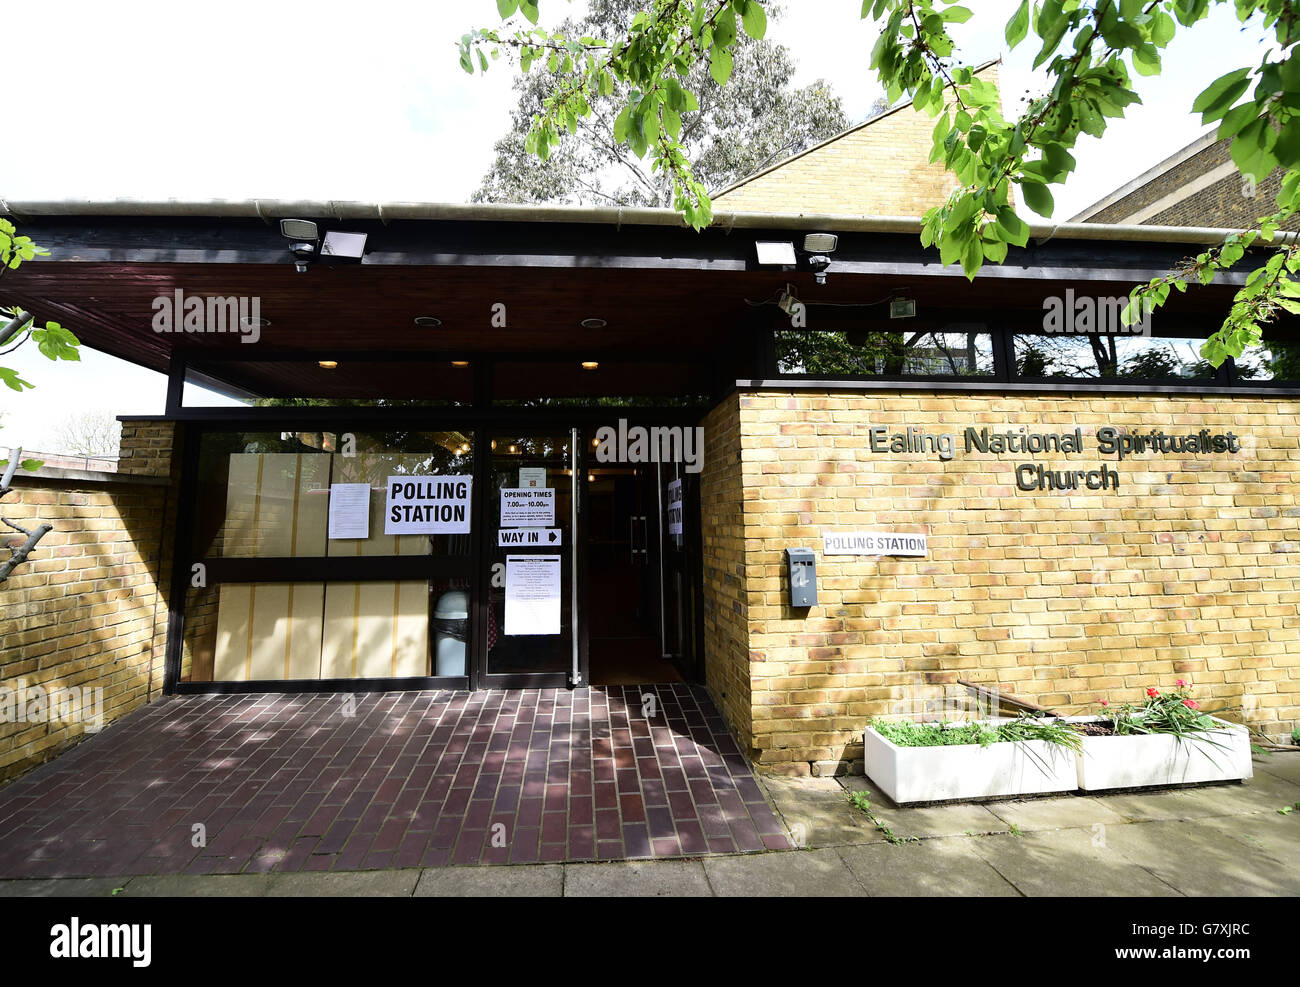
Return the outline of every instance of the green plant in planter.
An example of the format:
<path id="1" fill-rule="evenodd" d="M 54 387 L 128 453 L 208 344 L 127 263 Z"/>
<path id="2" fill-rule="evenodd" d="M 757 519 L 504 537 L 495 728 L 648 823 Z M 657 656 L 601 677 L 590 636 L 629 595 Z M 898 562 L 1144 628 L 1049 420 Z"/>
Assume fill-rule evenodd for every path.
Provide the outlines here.
<path id="1" fill-rule="evenodd" d="M 1145 701 L 1138 705 L 1129 703 L 1113 707 L 1103 700 L 1100 717 L 1110 720 L 1117 735 L 1152 734 L 1172 734 L 1180 737 L 1195 733 L 1202 733 L 1220 728 L 1211 713 L 1202 708 L 1191 696 L 1192 691 L 1183 680 L 1178 679 L 1174 690 L 1165 693 L 1153 687 L 1147 688 Z"/>
<path id="2" fill-rule="evenodd" d="M 1296 727 L 1291 733 L 1290 737 L 1292 745 L 1300 746 L 1300 727 Z"/>
<path id="3" fill-rule="evenodd" d="M 978 744 L 984 748 L 994 743 L 1041 740 L 1060 745 L 1076 751 L 1081 748 L 1082 736 L 1071 725 L 1062 721 L 1023 713 L 1015 720 L 1000 724 L 938 722 L 926 724 L 904 721 L 874 720 L 870 726 L 895 745 L 905 747 L 921 747 Z"/>

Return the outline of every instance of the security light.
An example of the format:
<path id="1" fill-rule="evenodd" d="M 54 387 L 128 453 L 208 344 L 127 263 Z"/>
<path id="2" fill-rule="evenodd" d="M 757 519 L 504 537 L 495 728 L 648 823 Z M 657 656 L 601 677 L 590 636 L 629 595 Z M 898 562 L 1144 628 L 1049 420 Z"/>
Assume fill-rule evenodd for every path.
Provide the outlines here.
<path id="1" fill-rule="evenodd" d="M 367 234 L 332 231 L 328 231 L 325 235 L 321 248 L 321 256 L 326 256 L 355 259 L 359 260 L 364 256 Z"/>
<path id="2" fill-rule="evenodd" d="M 811 254 L 826 254 L 833 253 L 837 248 L 838 236 L 833 234 L 813 233 L 805 236 L 803 247 L 804 251 Z"/>
<path id="3" fill-rule="evenodd" d="M 280 224 L 282 236 L 292 240 L 306 240 L 313 241 L 319 238 L 317 224 L 312 221 L 293 219 L 282 219 Z"/>
<path id="4" fill-rule="evenodd" d="M 765 265 L 794 266 L 797 262 L 793 243 L 788 241 L 755 241 L 758 263 Z"/>
<path id="5" fill-rule="evenodd" d="M 281 234 L 291 240 L 289 250 L 294 259 L 295 269 L 300 273 L 306 273 L 308 266 L 317 256 L 316 242 L 318 238 L 318 228 L 316 222 L 294 219 L 281 219 Z"/>
<path id="6" fill-rule="evenodd" d="M 890 304 L 890 319 L 914 318 L 916 314 L 916 301 L 907 293 L 902 293 L 891 299 Z"/>

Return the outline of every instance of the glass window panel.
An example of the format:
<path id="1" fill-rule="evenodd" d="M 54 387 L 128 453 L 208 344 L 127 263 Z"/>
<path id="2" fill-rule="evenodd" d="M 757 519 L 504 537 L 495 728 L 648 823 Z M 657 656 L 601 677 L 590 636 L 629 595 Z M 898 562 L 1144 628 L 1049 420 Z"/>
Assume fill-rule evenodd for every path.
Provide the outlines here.
<path id="1" fill-rule="evenodd" d="M 231 682 L 456 676 L 468 675 L 469 636 L 469 579 L 327 583 L 226 583 L 188 591 L 180 680 L 184 682 Z"/>
<path id="2" fill-rule="evenodd" d="M 411 535 L 391 536 L 385 534 L 386 479 L 391 475 L 428 476 L 471 475 L 474 443 L 471 432 L 451 429 L 426 431 L 354 432 L 289 431 L 276 433 L 209 432 L 201 440 L 194 551 L 199 558 L 275 558 L 332 556 L 469 555 L 470 534 Z M 327 534 L 331 484 L 364 482 L 371 486 L 368 539 L 330 539 Z"/>
<path id="3" fill-rule="evenodd" d="M 1261 345 L 1247 350 L 1236 361 L 1237 377 L 1243 380 L 1257 382 L 1300 382 L 1300 336 L 1293 331 L 1279 331 L 1276 327 L 1265 326 Z"/>
<path id="4" fill-rule="evenodd" d="M 1217 376 L 1217 370 L 1201 357 L 1200 350 L 1207 337 L 1176 338 L 1106 334 L 1059 334 L 1015 334 L 1013 344 L 1016 376 L 1029 379 L 1211 380 Z"/>
<path id="5" fill-rule="evenodd" d="M 992 337 L 988 332 L 947 327 L 943 330 L 906 331 L 854 330 L 840 331 L 778 330 L 774 333 L 778 370 L 780 374 L 834 377 L 929 377 L 933 376 L 950 377 L 991 376 L 994 372 Z"/>

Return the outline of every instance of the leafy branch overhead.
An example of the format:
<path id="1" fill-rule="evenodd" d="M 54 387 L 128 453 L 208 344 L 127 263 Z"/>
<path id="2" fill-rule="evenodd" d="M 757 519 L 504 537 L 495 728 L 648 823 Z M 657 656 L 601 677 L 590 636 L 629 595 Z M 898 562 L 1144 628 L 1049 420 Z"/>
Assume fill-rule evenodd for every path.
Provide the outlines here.
<path id="1" fill-rule="evenodd" d="M 1271 215 L 1260 217 L 1259 229 L 1238 234 L 1133 291 L 1125 316 L 1131 323 L 1165 303 L 1170 291 L 1207 283 L 1245 258 L 1258 265 L 1237 295 L 1222 328 L 1204 345 L 1203 356 L 1215 365 L 1259 342 L 1262 326 L 1285 312 L 1300 312 L 1300 252 L 1277 242 L 1277 230 L 1300 206 L 1300 66 L 1294 55 L 1300 20 L 1292 0 L 1023 0 L 1003 29 L 1008 48 L 1029 44 L 1048 81 L 1044 94 L 1026 101 L 1018 117 L 1005 119 L 997 88 L 959 62 L 950 29 L 975 17 L 972 8 L 944 0 L 862 0 L 860 15 L 880 28 L 869 62 L 892 101 L 908 95 L 916 107 L 936 118 L 930 156 L 957 176 L 961 186 L 923 216 L 922 242 L 973 279 L 986 262 L 1002 263 L 1010 246 L 1025 246 L 1031 229 L 1016 209 L 1013 187 L 1026 207 L 1045 218 L 1054 213 L 1053 187 L 1064 183 L 1077 164 L 1071 152 L 1083 134 L 1098 138 L 1139 99 L 1136 77 L 1159 75 L 1165 51 L 1178 34 L 1205 19 L 1213 6 L 1231 5 L 1240 21 L 1258 28 L 1268 45 L 1260 61 L 1210 82 L 1190 107 L 1231 142 L 1231 157 L 1245 178 L 1257 184 L 1278 167 L 1286 172 Z M 695 230 L 712 222 L 711 203 L 682 138 L 682 116 L 698 109 L 698 97 L 685 82 L 695 66 L 705 65 L 720 86 L 729 82 L 739 36 L 764 37 L 769 4 L 762 0 L 649 0 L 616 37 L 569 37 L 540 28 L 539 0 L 495 0 L 502 25 L 472 30 L 460 41 L 460 61 L 466 72 L 484 71 L 503 54 L 516 58 L 524 74 L 539 66 L 556 82 L 527 134 L 527 149 L 544 159 L 589 116 L 596 97 L 616 95 L 622 102 L 612 136 L 671 180 L 673 206 Z"/>

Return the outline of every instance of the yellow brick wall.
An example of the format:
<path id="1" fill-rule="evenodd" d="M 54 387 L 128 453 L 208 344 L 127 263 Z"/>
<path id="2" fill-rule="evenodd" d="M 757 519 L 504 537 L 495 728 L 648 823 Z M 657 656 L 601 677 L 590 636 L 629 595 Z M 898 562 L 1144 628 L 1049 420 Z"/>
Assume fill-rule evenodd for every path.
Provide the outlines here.
<path id="1" fill-rule="evenodd" d="M 714 213 L 751 212 L 789 215 L 854 215 L 919 217 L 932 207 L 943 203 L 959 182 L 941 163 L 929 163 L 933 132 L 937 119 L 917 110 L 909 102 L 746 181 L 717 196 L 713 202 Z M 993 63 L 977 73 L 979 78 L 997 85 L 999 64 Z"/>
<path id="2" fill-rule="evenodd" d="M 1183 677 L 1212 705 L 1244 706 L 1245 720 L 1274 738 L 1300 724 L 1300 401 L 1261 397 L 1003 396 L 765 392 L 738 397 L 743 481 L 747 649 L 739 650 L 732 633 L 721 651 L 712 641 L 708 659 L 726 668 L 712 674 L 744 674 L 735 654 L 744 654 L 752 689 L 752 749 L 761 766 L 791 773 L 830 770 L 861 759 L 861 731 L 872 716 L 894 712 L 907 697 L 940 698 L 961 677 L 1058 709 L 1088 708 L 1101 700 L 1136 701 L 1146 686 L 1168 687 Z M 1095 429 L 1102 424 L 1141 429 L 1234 431 L 1245 443 L 1238 455 L 1141 455 L 1116 463 L 1096 450 Z M 1061 432 L 1083 429 L 1083 454 L 965 454 L 959 444 L 965 426 Z M 1104 461 L 1121 476 L 1119 493 L 1018 492 L 1013 467 L 1034 460 L 1091 469 Z M 928 533 L 928 558 L 823 557 L 822 532 L 866 529 Z M 958 454 L 946 464 L 932 454 L 873 454 L 868 444 L 868 424 L 957 433 Z M 818 555 L 819 603 L 804 615 L 787 607 L 783 551 L 789 545 L 810 545 Z"/>
<path id="3" fill-rule="evenodd" d="M 752 742 L 751 675 L 749 669 L 748 601 L 745 559 L 743 484 L 741 475 L 739 397 L 734 394 L 711 412 L 704 422 L 705 446 L 705 467 L 701 475 L 701 528 L 703 535 L 705 665 L 705 684 L 721 713 L 743 745 Z"/>
<path id="4" fill-rule="evenodd" d="M 103 725 L 159 696 L 162 689 L 175 498 L 174 487 L 114 481 L 109 473 L 103 480 L 68 479 L 55 476 L 19 476 L 13 493 L 0 506 L 0 513 L 27 528 L 46 522 L 54 526 L 25 563 L 0 588 L 0 688 L 14 693 L 21 683 L 30 699 L 36 692 L 74 689 L 94 707 L 100 702 L 94 691 L 101 688 Z M 87 735 L 86 716 L 64 719 L 44 714 L 30 721 L 0 713 L 0 767 L 2 783 L 53 757 Z M 138 433 L 129 422 L 123 430 L 123 463 L 134 462 L 141 473 L 169 474 L 171 425 L 147 422 Z M 148 455 L 136 455 L 143 441 Z"/>

